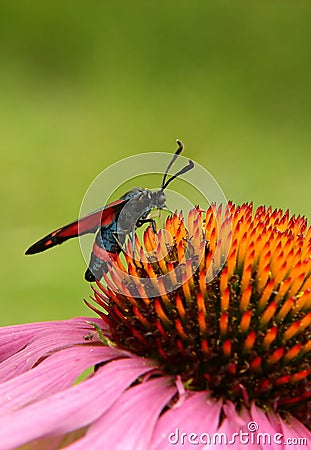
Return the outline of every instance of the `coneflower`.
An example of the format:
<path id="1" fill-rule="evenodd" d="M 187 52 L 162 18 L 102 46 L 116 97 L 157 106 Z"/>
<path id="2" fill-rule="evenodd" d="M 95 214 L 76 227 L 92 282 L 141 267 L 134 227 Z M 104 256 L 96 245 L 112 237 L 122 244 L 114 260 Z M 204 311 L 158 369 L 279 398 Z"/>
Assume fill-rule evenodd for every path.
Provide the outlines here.
<path id="1" fill-rule="evenodd" d="M 86 302 L 100 317 L 6 327 L 0 330 L 0 449 L 10 450 L 29 443 L 29 448 L 47 449 L 58 448 L 83 449 L 134 449 L 205 448 L 270 449 L 307 448 L 311 446 L 310 420 L 311 374 L 311 231 L 303 217 L 290 217 L 289 213 L 260 207 L 255 212 L 249 203 L 238 207 L 229 203 L 224 210 L 211 206 L 206 212 L 194 207 L 185 221 L 181 214 L 168 217 L 164 230 L 155 234 L 151 227 L 145 231 L 142 246 L 137 237 L 134 249 L 129 245 L 125 260 L 118 258 L 111 266 L 109 272 L 94 290 L 93 303 Z M 89 367 L 94 368 L 80 383 L 72 384 Z"/>

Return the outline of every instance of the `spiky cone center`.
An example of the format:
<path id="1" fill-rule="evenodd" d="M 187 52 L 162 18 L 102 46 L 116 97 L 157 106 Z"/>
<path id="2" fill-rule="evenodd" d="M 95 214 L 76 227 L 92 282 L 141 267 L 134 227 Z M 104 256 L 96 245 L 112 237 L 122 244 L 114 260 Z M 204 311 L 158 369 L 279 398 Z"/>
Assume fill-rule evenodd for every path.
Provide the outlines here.
<path id="1" fill-rule="evenodd" d="M 150 227 L 144 232 L 143 246 L 136 236 L 135 259 L 131 247 L 127 253 L 126 264 L 117 259 L 118 270 L 105 275 L 105 284 L 98 283 L 100 290 L 94 289 L 94 299 L 104 311 L 90 306 L 110 325 L 111 339 L 115 344 L 136 354 L 156 360 L 166 374 L 178 374 L 189 389 L 210 391 L 215 397 L 222 397 L 247 406 L 253 400 L 263 406 L 290 412 L 309 426 L 311 387 L 311 231 L 303 217 L 290 217 L 288 212 L 261 207 L 254 211 L 251 203 L 238 207 L 229 202 L 225 210 L 211 206 L 206 212 L 196 208 L 190 211 L 186 225 L 182 214 L 167 217 L 165 230 L 155 234 Z M 148 296 L 148 286 L 152 286 L 156 295 Z"/>

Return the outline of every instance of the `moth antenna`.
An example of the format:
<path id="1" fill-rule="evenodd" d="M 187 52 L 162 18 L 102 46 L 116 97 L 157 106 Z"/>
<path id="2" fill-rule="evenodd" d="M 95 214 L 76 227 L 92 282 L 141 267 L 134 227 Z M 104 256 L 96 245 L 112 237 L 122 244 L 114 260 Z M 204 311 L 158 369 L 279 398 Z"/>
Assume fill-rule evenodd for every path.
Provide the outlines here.
<path id="1" fill-rule="evenodd" d="M 184 174 L 189 171 L 194 167 L 194 164 L 192 160 L 189 160 L 188 164 L 182 169 L 175 174 L 170 178 L 168 179 L 164 185 L 163 184 L 161 189 L 163 190 L 175 179 L 181 175 Z"/>
<path id="2" fill-rule="evenodd" d="M 172 160 L 171 161 L 167 167 L 163 177 L 161 188 L 163 190 L 166 183 L 166 179 L 169 171 L 172 166 L 178 157 L 181 153 L 183 151 L 184 147 L 183 143 L 178 139 L 176 140 L 178 147 L 176 151 L 173 156 Z"/>

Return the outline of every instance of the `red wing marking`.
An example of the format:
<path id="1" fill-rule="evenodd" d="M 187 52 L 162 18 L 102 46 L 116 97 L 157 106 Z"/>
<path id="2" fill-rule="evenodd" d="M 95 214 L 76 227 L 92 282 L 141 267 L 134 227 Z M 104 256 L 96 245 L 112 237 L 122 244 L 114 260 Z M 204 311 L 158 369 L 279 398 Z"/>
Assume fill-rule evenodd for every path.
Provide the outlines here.
<path id="1" fill-rule="evenodd" d="M 102 226 L 106 226 L 113 222 L 116 212 L 129 200 L 120 199 L 108 205 L 104 208 L 98 210 L 78 220 L 56 230 L 46 236 L 27 249 L 26 254 L 33 254 L 42 252 L 69 239 L 89 233 L 95 233 L 98 228 Z"/>

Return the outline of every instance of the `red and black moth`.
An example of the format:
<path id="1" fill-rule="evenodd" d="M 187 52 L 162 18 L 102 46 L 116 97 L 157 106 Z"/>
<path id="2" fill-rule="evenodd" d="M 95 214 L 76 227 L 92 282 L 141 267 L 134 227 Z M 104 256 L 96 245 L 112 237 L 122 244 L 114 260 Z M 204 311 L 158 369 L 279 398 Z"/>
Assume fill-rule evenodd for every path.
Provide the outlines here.
<path id="1" fill-rule="evenodd" d="M 69 239 L 98 231 L 95 240 L 90 260 L 89 266 L 85 273 L 85 279 L 90 282 L 101 279 L 103 272 L 107 272 L 109 267 L 109 261 L 113 261 L 122 250 L 122 245 L 124 244 L 126 236 L 130 234 L 134 237 L 135 229 L 148 222 L 155 226 L 154 221 L 149 216 L 152 209 L 164 209 L 166 200 L 165 189 L 174 179 L 190 170 L 194 167 L 193 161 L 189 160 L 188 164 L 175 174 L 168 178 L 168 172 L 176 160 L 183 150 L 183 145 L 181 141 L 177 140 L 178 147 L 165 171 L 160 189 L 155 191 L 139 188 L 135 188 L 123 195 L 120 199 L 105 206 L 76 221 L 62 227 L 56 230 L 44 237 L 27 249 L 26 254 L 34 254 L 42 252 L 63 242 Z"/>

